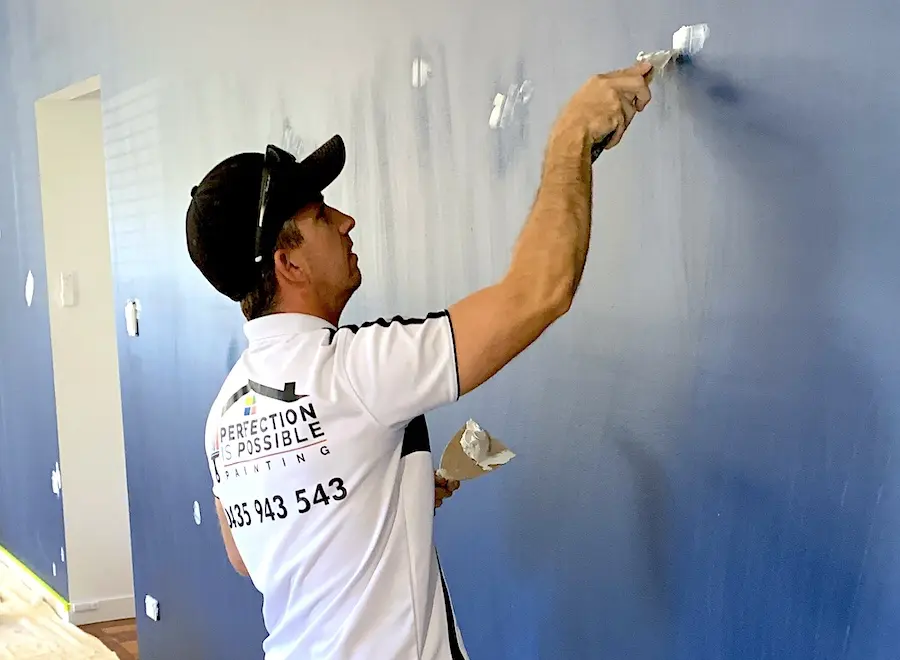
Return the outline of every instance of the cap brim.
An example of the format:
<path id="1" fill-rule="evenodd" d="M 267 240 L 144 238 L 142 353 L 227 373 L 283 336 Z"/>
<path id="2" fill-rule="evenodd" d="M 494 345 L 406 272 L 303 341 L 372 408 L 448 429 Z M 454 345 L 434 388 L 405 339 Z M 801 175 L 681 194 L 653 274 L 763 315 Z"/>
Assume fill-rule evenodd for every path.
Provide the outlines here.
<path id="1" fill-rule="evenodd" d="M 335 135 L 297 164 L 297 173 L 299 178 L 304 181 L 309 188 L 320 192 L 332 183 L 340 174 L 346 162 L 346 151 L 344 142 L 340 135 Z"/>

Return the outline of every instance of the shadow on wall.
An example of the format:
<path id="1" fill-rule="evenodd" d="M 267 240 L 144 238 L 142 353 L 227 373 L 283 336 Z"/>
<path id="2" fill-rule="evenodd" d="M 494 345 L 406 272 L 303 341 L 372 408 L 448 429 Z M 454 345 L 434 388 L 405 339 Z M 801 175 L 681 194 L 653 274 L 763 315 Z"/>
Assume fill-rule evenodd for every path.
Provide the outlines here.
<path id="1" fill-rule="evenodd" d="M 834 299 L 841 234 L 855 219 L 839 205 L 833 128 L 851 109 L 812 96 L 791 97 L 789 80 L 765 79 L 766 94 L 694 63 L 668 86 L 700 140 L 741 186 L 713 191 L 709 237 L 704 282 L 689 283 L 691 318 L 670 318 L 660 328 L 641 328 L 642 319 L 619 319 L 594 309 L 599 335 L 568 349 L 547 380 L 548 389 L 574 413 L 556 422 L 553 443 L 567 443 L 548 463 L 521 456 L 509 532 L 520 580 L 549 586 L 537 657 L 575 658 L 589 648 L 612 658 L 875 657 L 885 643 L 874 635 L 856 634 L 857 621 L 877 630 L 885 606 L 878 587 L 868 582 L 890 453 L 878 383 L 863 349 L 848 348 L 841 338 L 840 300 Z M 679 223 L 685 245 L 691 245 L 692 216 L 684 213 L 663 221 Z M 669 350 L 656 353 L 646 339 L 653 332 Z M 847 85 L 843 95 L 848 101 L 865 95 Z M 710 182 L 686 181 L 684 186 L 704 186 Z"/>

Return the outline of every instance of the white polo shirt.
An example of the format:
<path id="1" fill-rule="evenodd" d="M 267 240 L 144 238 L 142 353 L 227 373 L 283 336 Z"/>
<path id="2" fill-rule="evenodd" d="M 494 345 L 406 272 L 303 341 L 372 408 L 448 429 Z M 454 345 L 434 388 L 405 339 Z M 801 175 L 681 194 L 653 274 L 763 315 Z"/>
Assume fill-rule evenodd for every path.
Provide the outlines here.
<path id="1" fill-rule="evenodd" d="M 263 617 L 269 634 L 264 643 L 265 660 L 468 660 L 433 543 L 434 473 L 424 412 L 457 400 L 459 388 L 453 332 L 447 311 L 416 319 L 399 318 L 337 328 L 320 318 L 298 314 L 276 314 L 249 321 L 244 328 L 250 344 L 230 373 L 210 411 L 206 429 L 206 450 L 213 482 L 213 492 L 226 510 L 233 537 L 255 587 L 264 595 Z"/>

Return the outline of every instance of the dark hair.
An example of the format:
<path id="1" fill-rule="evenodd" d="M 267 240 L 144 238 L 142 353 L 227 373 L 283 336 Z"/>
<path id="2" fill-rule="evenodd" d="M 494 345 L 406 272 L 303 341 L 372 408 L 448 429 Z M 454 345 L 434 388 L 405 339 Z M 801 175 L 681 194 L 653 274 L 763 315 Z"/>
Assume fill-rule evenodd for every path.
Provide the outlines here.
<path id="1" fill-rule="evenodd" d="M 241 309 L 247 321 L 276 312 L 278 303 L 278 285 L 273 262 L 270 258 L 264 265 L 256 287 L 241 300 Z M 304 241 L 293 217 L 285 221 L 279 233 L 274 250 L 296 248 Z"/>

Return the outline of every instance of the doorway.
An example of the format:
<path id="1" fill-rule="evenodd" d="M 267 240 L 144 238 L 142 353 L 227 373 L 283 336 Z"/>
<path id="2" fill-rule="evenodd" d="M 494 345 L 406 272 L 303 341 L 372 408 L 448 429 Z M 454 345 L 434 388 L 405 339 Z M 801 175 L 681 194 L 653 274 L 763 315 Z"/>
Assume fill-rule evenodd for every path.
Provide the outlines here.
<path id="1" fill-rule="evenodd" d="M 104 143 L 101 80 L 95 76 L 36 101 L 35 110 L 52 354 L 60 456 L 55 491 L 62 501 L 66 546 L 60 549 L 60 560 L 67 564 L 70 621 L 77 625 L 132 619 L 135 615 L 131 544 L 115 316 Z"/>

